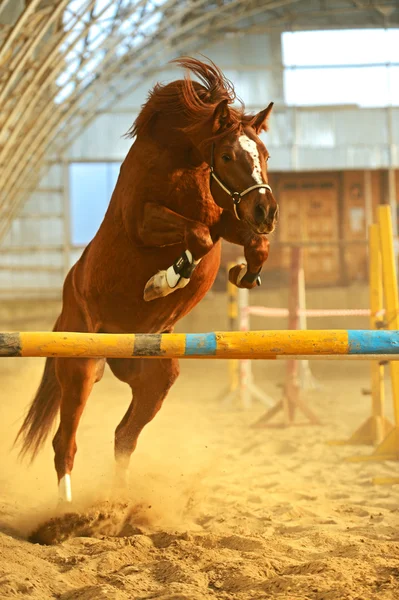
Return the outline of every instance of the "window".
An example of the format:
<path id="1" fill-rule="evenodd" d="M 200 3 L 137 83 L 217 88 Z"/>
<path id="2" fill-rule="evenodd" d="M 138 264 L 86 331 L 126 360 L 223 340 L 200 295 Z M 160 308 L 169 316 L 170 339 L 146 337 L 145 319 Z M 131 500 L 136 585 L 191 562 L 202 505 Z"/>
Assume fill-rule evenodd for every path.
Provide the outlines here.
<path id="1" fill-rule="evenodd" d="M 372 29 L 370 30 L 343 30 L 335 31 L 289 32 L 282 34 L 282 42 L 284 74 L 285 102 L 290 105 L 316 105 L 355 104 L 361 106 L 378 106 L 399 105 L 399 29 Z"/>
<path id="2" fill-rule="evenodd" d="M 71 216 L 71 242 L 75 245 L 85 245 L 90 242 L 99 228 L 109 204 L 119 173 L 120 163 L 113 162 L 95 163 L 88 162 L 86 163 L 71 163 L 69 171 L 70 204 Z"/>

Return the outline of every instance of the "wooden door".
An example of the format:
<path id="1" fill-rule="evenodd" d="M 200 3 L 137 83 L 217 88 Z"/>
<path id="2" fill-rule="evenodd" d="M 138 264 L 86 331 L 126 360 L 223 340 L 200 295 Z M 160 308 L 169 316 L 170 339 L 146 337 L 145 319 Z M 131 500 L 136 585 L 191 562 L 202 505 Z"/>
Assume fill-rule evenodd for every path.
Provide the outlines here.
<path id="1" fill-rule="evenodd" d="M 337 182 L 333 176 L 329 177 L 300 177 L 286 181 L 282 181 L 280 185 L 279 196 L 280 209 L 279 238 L 281 242 L 333 242 L 339 239 Z M 323 245 L 305 245 L 303 256 L 306 280 L 310 283 L 317 284 L 330 284 L 339 282 L 340 272 L 339 249 L 337 245 Z M 289 248 L 283 250 L 283 262 L 285 268 L 289 268 Z"/>

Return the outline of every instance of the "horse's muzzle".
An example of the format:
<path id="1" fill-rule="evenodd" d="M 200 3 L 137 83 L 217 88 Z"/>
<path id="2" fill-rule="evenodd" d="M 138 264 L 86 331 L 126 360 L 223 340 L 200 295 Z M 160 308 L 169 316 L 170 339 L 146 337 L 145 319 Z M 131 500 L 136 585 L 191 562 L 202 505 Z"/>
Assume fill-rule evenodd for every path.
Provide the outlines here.
<path id="1" fill-rule="evenodd" d="M 273 232 L 275 228 L 277 222 L 279 209 L 276 203 L 270 206 L 260 203 L 255 206 L 254 215 L 254 221 L 251 223 L 249 223 L 251 227 L 256 233 L 261 234 L 267 234 Z"/>

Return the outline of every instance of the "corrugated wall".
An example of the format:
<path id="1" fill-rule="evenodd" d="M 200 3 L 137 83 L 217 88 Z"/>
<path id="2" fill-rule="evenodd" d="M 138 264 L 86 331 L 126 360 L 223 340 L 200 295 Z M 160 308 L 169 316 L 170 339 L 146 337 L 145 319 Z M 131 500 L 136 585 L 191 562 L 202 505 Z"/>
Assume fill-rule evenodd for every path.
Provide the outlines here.
<path id="1" fill-rule="evenodd" d="M 399 167 L 399 108 L 391 108 L 392 120 L 392 129 L 390 134 L 388 124 L 388 109 L 381 108 L 369 109 L 345 108 L 311 109 L 276 106 L 270 121 L 270 131 L 262 136 L 272 156 L 269 168 L 279 171 L 362 168 L 367 169 L 386 168 L 390 166 L 390 148 L 392 144 L 392 162 L 394 167 Z M 69 160 L 123 160 L 132 141 L 122 138 L 132 124 L 138 112 L 138 105 L 132 105 L 130 110 L 126 107 L 121 108 L 119 113 L 117 107 L 113 113 L 99 115 L 93 123 L 83 132 L 70 149 Z M 261 110 L 267 102 L 267 98 L 264 105 L 253 105 L 253 110 Z"/>
<path id="2" fill-rule="evenodd" d="M 6 297 L 11 296 L 23 297 L 27 294 L 35 295 L 56 295 L 61 289 L 65 271 L 64 262 L 65 229 L 64 208 L 63 172 L 62 165 L 53 165 L 42 180 L 39 188 L 29 199 L 24 206 L 19 216 L 14 221 L 3 243 L 0 247 L 0 285 L 1 295 Z"/>

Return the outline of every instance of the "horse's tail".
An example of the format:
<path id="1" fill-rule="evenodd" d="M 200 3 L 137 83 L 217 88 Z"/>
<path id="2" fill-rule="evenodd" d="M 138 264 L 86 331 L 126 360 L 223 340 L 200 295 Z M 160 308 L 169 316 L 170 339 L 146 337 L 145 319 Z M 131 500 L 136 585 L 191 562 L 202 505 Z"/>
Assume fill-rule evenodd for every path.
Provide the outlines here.
<path id="1" fill-rule="evenodd" d="M 33 462 L 33 460 L 45 442 L 52 428 L 52 426 L 59 410 L 61 395 L 60 387 L 56 376 L 55 367 L 55 358 L 50 357 L 46 359 L 43 375 L 38 389 L 22 425 L 16 437 L 14 444 L 21 442 L 20 456 L 24 457 L 30 454 Z M 57 324 L 54 329 L 56 331 Z"/>

